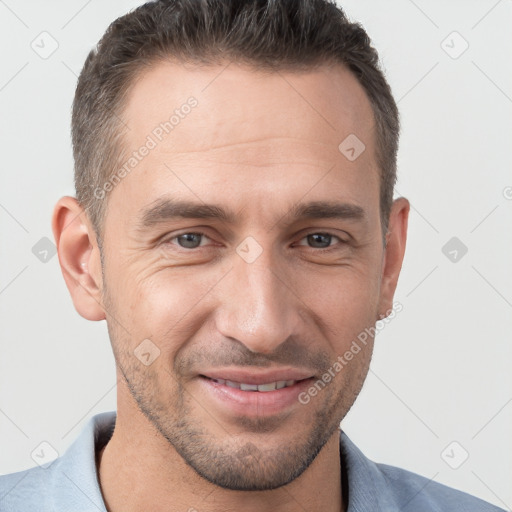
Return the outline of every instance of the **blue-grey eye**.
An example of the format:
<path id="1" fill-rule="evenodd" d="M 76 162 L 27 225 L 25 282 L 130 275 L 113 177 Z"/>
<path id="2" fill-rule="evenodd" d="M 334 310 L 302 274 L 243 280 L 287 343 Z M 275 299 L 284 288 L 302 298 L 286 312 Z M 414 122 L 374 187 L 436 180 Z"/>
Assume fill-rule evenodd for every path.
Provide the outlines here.
<path id="1" fill-rule="evenodd" d="M 313 244 L 310 246 L 317 248 L 326 248 L 330 246 L 332 239 L 332 235 L 325 233 L 315 233 L 307 236 L 308 243 Z"/>
<path id="2" fill-rule="evenodd" d="M 201 237 L 204 236 L 200 233 L 185 233 L 176 237 L 180 246 L 189 249 L 193 249 L 199 246 L 201 242 Z"/>

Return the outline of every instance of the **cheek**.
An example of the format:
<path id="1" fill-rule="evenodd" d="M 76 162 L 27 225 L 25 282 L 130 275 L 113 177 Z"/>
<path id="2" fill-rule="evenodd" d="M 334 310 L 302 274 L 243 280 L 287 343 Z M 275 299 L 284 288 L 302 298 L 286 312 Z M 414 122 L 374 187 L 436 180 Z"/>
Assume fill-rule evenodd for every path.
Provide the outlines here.
<path id="1" fill-rule="evenodd" d="M 325 375 L 326 379 L 332 378 L 332 385 L 330 391 L 333 404 L 340 400 L 344 408 L 348 407 L 359 391 L 366 376 L 373 349 L 373 338 L 371 334 L 378 316 L 378 276 L 376 272 L 371 275 L 365 275 L 347 269 L 327 280 L 316 280 L 317 285 L 324 283 L 323 286 L 310 287 L 304 302 L 309 305 L 315 305 L 312 309 L 318 317 L 316 323 L 322 331 L 324 348 L 328 351 L 332 366 L 329 373 L 335 375 Z M 344 397 L 337 396 L 341 389 Z"/>
<path id="2" fill-rule="evenodd" d="M 311 275 L 304 274 L 301 281 L 297 285 L 297 290 L 303 300 L 322 320 L 333 331 L 339 334 L 345 331 L 354 335 L 354 330 L 363 329 L 377 320 L 380 287 L 379 274 L 375 268 L 351 268 L 341 268 L 334 272 Z M 341 338 L 346 340 L 346 335 Z"/>
<path id="3" fill-rule="evenodd" d="M 208 293 L 218 280 L 217 276 L 202 275 L 198 269 L 195 273 L 164 269 L 142 279 L 136 280 L 136 285 L 129 289 L 124 297 L 124 303 L 123 310 L 127 312 L 126 320 L 129 325 L 132 338 L 143 339 L 148 337 L 158 343 L 160 350 L 169 356 L 181 347 L 181 340 L 187 340 L 198 330 L 207 317 Z"/>

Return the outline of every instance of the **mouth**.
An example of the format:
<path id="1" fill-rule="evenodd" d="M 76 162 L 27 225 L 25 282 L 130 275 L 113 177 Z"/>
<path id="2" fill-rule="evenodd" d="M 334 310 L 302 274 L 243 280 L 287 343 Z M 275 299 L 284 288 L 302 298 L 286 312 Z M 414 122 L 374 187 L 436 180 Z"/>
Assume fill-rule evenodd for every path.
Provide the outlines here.
<path id="1" fill-rule="evenodd" d="M 310 372 L 299 372 L 295 370 L 261 373 L 260 374 L 229 370 L 229 371 L 217 371 L 199 375 L 198 380 L 210 405 L 216 408 L 223 415 L 227 415 L 231 417 L 241 417 L 256 418 L 267 417 L 291 411 L 302 406 L 298 399 L 300 393 L 307 389 L 314 379 Z"/>
<path id="2" fill-rule="evenodd" d="M 259 392 L 268 392 L 294 386 L 297 382 L 310 379 L 292 380 L 283 380 L 270 382 L 259 384 L 253 384 L 233 381 L 225 379 L 209 379 L 216 383 L 222 385 L 235 389 L 238 389 L 242 391 Z M 207 376 L 201 376 L 204 378 L 208 378 Z"/>

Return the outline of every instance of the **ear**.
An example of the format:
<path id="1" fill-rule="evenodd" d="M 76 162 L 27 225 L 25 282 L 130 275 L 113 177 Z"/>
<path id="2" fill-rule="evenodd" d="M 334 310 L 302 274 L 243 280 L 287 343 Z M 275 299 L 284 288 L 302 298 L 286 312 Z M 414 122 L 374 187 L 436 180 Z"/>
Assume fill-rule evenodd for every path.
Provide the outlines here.
<path id="1" fill-rule="evenodd" d="M 59 261 L 65 282 L 70 293 L 77 312 L 83 317 L 92 321 L 97 321 L 105 319 L 105 313 L 102 303 L 102 291 L 103 287 L 100 255 L 95 233 L 84 209 L 74 197 L 64 196 L 56 204 L 53 212 L 52 223 L 52 228 L 57 248 Z"/>
<path id="2" fill-rule="evenodd" d="M 410 208 L 409 201 L 402 197 L 395 200 L 392 204 L 386 237 L 386 245 L 383 257 L 381 275 L 381 286 L 379 308 L 379 319 L 384 318 L 390 314 L 393 306 L 393 299 L 404 256 L 406 244 L 408 220 Z"/>

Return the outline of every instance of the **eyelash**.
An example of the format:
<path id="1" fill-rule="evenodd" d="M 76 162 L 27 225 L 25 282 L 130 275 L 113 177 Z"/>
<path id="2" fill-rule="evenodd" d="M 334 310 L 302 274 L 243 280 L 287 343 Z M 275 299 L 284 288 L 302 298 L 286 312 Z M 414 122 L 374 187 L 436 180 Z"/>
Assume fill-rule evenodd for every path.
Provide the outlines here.
<path id="1" fill-rule="evenodd" d="M 203 246 L 199 246 L 195 248 L 186 248 L 172 243 L 173 240 L 175 240 L 181 236 L 189 234 L 199 235 L 204 237 L 209 238 L 207 234 L 203 232 L 199 231 L 187 231 L 178 234 L 170 238 L 162 243 L 167 244 L 176 245 L 180 249 L 184 251 L 194 251 L 199 249 Z M 305 234 L 300 240 L 301 241 L 309 236 L 314 234 L 331 236 L 333 238 L 337 239 L 340 245 L 344 245 L 348 243 L 348 242 L 340 238 L 339 236 L 329 232 L 319 231 L 312 231 Z M 337 245 L 336 244 L 326 248 L 322 248 L 308 247 L 316 252 L 327 252 L 336 249 Z"/>

